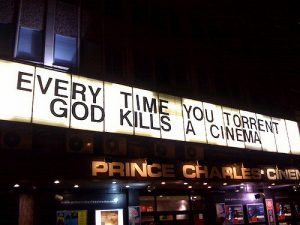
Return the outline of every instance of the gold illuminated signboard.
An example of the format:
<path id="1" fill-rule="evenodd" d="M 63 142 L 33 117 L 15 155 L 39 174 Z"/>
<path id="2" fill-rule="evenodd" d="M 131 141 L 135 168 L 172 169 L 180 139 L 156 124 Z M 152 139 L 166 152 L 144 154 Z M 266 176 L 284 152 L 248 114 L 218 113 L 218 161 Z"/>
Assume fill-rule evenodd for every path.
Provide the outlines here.
<path id="1" fill-rule="evenodd" d="M 235 180 L 268 180 L 275 181 L 286 180 L 293 181 L 300 180 L 300 172 L 298 168 L 279 169 L 276 167 L 254 167 L 230 166 L 214 166 L 202 165 L 191 163 L 183 163 L 179 165 L 168 163 L 157 163 L 155 162 L 149 166 L 146 162 L 123 162 L 117 161 L 113 162 L 97 161 L 92 161 L 91 167 L 92 169 L 92 176 L 100 178 L 136 178 L 140 179 L 147 178 L 145 179 L 158 178 L 180 178 L 190 180 L 224 179 Z"/>
<path id="2" fill-rule="evenodd" d="M 164 94 L 113 83 L 91 79 L 75 75 L 13 62 L 0 60 L 0 119 L 5 120 L 48 125 L 101 132 L 117 133 L 201 143 L 274 152 L 300 154 L 300 141 L 299 130 L 297 122 L 268 116 L 246 111 L 194 100 Z"/>

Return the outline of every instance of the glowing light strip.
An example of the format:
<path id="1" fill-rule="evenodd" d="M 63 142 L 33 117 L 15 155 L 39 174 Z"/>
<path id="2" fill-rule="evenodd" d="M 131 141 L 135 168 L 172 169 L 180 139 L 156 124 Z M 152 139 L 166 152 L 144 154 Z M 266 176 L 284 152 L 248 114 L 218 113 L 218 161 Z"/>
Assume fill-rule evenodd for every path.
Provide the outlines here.
<path id="1" fill-rule="evenodd" d="M 101 132 L 109 132 L 183 141 L 194 142 L 272 152 L 300 154 L 300 141 L 299 128 L 297 122 L 272 117 L 204 102 L 164 94 L 113 83 L 96 80 L 83 77 L 18 63 L 0 60 L 0 119 L 4 120 L 40 124 Z"/>

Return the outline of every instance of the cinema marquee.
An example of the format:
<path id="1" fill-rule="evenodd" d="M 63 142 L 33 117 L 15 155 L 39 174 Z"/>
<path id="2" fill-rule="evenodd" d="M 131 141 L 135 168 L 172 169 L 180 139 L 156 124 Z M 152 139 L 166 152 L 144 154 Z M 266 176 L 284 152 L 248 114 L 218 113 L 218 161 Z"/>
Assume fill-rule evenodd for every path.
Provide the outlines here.
<path id="1" fill-rule="evenodd" d="M 55 126 L 76 129 L 144 136 L 149 137 L 201 143 L 282 153 L 300 154 L 300 141 L 299 130 L 297 122 L 246 111 L 174 96 L 103 81 L 96 80 L 70 74 L 24 64 L 0 60 L 0 102 L 1 106 L 0 115 L 1 120 L 22 122 Z"/>

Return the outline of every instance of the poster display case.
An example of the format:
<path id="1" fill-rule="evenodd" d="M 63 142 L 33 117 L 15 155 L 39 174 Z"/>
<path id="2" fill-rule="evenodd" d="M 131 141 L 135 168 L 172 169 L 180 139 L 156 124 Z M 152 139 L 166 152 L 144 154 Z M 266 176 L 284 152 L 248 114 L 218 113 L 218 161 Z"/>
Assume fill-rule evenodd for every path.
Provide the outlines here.
<path id="1" fill-rule="evenodd" d="M 266 221 L 265 216 L 265 212 L 263 203 L 257 203 L 253 204 L 247 204 L 247 210 L 248 222 L 251 223 L 264 222 Z"/>
<path id="2" fill-rule="evenodd" d="M 56 214 L 56 225 L 87 225 L 87 210 L 64 210 L 60 211 L 57 211 Z"/>
<path id="3" fill-rule="evenodd" d="M 234 224 L 244 224 L 244 219 L 243 206 L 241 205 L 225 205 L 225 217 L 227 224 L 231 225 Z"/>
<path id="4" fill-rule="evenodd" d="M 96 225 L 123 225 L 123 209 L 108 209 L 106 210 L 96 210 L 95 214 L 96 220 Z"/>
<path id="5" fill-rule="evenodd" d="M 292 215 L 291 204 L 289 203 L 280 202 L 276 202 L 276 213 L 278 221 L 292 220 L 290 219 L 292 219 Z"/>

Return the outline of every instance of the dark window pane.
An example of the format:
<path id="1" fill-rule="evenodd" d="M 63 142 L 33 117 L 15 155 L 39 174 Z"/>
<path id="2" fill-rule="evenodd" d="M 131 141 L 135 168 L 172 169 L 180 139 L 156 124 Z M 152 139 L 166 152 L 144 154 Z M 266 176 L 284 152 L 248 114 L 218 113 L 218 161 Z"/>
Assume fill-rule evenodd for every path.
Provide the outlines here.
<path id="1" fill-rule="evenodd" d="M 6 57 L 11 57 L 13 54 L 14 42 L 15 36 L 15 26 L 12 24 L 6 24 L 0 23 L 0 55 Z"/>
<path id="2" fill-rule="evenodd" d="M 0 0 L 0 55 L 3 57 L 12 57 L 13 55 L 14 44 L 15 36 L 16 25 L 15 24 L 16 17 L 16 13 L 18 6 L 17 1 L 15 0 Z"/>
<path id="3" fill-rule="evenodd" d="M 76 5 L 67 3 L 61 1 L 57 1 L 55 19 L 55 33 L 66 36 L 78 37 L 78 8 Z"/>
<path id="4" fill-rule="evenodd" d="M 19 57 L 24 59 L 36 61 L 40 61 L 42 60 L 43 50 L 42 45 L 43 47 L 43 35 L 42 31 L 24 27 L 21 27 L 19 33 L 19 40 L 18 44 L 17 57 Z"/>
<path id="5" fill-rule="evenodd" d="M 182 211 L 189 210 L 189 201 L 188 196 L 159 196 L 157 199 L 157 211 Z"/>
<path id="6" fill-rule="evenodd" d="M 165 60 L 157 60 L 155 64 L 155 74 L 157 82 L 160 87 L 163 87 L 170 83 L 170 67 L 169 63 Z"/>
<path id="7" fill-rule="evenodd" d="M 101 61 L 101 49 L 99 45 L 93 42 L 85 40 L 82 40 L 81 45 L 81 57 L 80 64 L 81 62 L 80 68 L 82 73 L 88 73 L 89 75 L 98 74 L 99 74 L 101 67 L 102 62 Z"/>
<path id="8" fill-rule="evenodd" d="M 55 40 L 54 59 L 54 64 L 61 66 L 75 66 L 76 64 L 76 56 L 77 42 L 76 38 L 61 35 L 57 34 L 55 36 Z"/>
<path id="9" fill-rule="evenodd" d="M 154 200 L 154 196 L 140 196 L 139 199 L 141 210 L 141 212 L 153 212 L 154 210 L 155 205 Z"/>
<path id="10" fill-rule="evenodd" d="M 152 60 L 149 54 L 148 54 L 144 51 L 140 50 L 136 50 L 135 52 L 134 50 L 134 69 L 135 77 L 138 82 L 144 82 L 144 83 L 153 81 L 152 76 Z"/>
<path id="11" fill-rule="evenodd" d="M 21 18 L 20 23 L 22 27 L 29 27 L 34 28 L 38 30 L 42 30 L 44 27 L 44 19 L 45 5 L 45 1 L 43 0 L 22 0 L 22 7 Z"/>
<path id="12" fill-rule="evenodd" d="M 109 77 L 121 78 L 124 72 L 123 65 L 124 65 L 123 60 L 124 54 L 123 52 L 124 50 L 120 48 L 116 48 L 110 47 L 108 46 L 105 51 L 105 72 L 108 78 Z"/>

